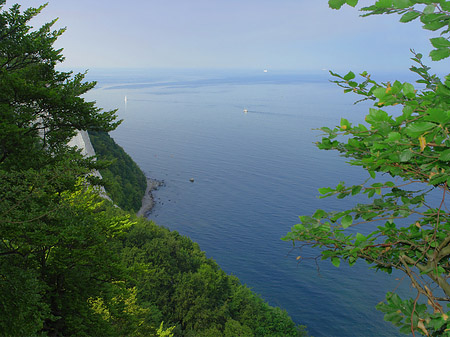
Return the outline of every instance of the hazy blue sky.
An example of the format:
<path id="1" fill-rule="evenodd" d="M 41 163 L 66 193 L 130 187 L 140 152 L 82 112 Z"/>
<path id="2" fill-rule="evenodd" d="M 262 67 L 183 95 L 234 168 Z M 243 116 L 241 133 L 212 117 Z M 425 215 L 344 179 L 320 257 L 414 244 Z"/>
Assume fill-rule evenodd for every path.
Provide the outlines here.
<path id="1" fill-rule="evenodd" d="M 66 58 L 65 66 L 76 68 L 121 67 L 150 68 L 175 67 L 288 69 L 317 71 L 322 69 L 384 71 L 395 69 L 407 69 L 411 63 L 409 48 L 427 53 L 430 49 L 429 33 L 420 28 L 420 23 L 400 24 L 396 15 L 360 18 L 357 10 L 349 7 L 339 11 L 329 9 L 326 0 L 109 0 L 49 0 L 48 6 L 32 24 L 36 26 L 59 16 L 57 27 L 67 27 L 67 31 L 57 42 L 57 47 L 63 47 Z M 36 0 L 12 1 L 8 0 L 5 8 L 18 1 L 24 7 L 37 6 L 44 2 Z M 369 4 L 370 0 L 363 0 L 361 4 Z"/>

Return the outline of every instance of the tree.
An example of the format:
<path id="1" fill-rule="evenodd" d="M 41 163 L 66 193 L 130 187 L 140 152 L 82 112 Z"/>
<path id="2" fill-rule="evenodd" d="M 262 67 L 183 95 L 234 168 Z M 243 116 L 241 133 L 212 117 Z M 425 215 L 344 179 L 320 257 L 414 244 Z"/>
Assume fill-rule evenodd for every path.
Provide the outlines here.
<path id="1" fill-rule="evenodd" d="M 11 336 L 44 334 L 55 335 L 86 335 L 104 332 L 101 318 L 92 314 L 88 299 L 115 287 L 114 281 L 123 279 L 124 273 L 114 249 L 115 237 L 131 224 L 126 217 L 116 218 L 107 216 L 98 196 L 86 186 L 85 177 L 95 165 L 93 161 L 83 158 L 78 150 L 69 148 L 66 143 L 78 130 L 89 129 L 109 131 L 118 125 L 114 111 L 103 112 L 79 96 L 93 87 L 95 83 L 83 82 L 84 75 L 57 71 L 54 66 L 63 61 L 61 50 L 55 50 L 52 45 L 64 30 L 51 31 L 54 21 L 34 30 L 27 23 L 45 7 L 31 8 L 21 12 L 19 5 L 14 5 L 8 10 L 2 10 L 6 0 L 0 0 L 0 229 L 0 306 L 2 310 L 0 317 L 0 335 Z"/>
<path id="2" fill-rule="evenodd" d="M 77 74 L 73 76 L 71 72 L 60 72 L 55 69 L 56 65 L 64 60 L 60 50 L 55 50 L 52 45 L 65 30 L 50 31 L 56 20 L 46 24 L 36 30 L 26 24 L 43 9 L 45 5 L 38 8 L 30 8 L 21 13 L 20 6 L 16 4 L 8 11 L 2 11 L 0 17 L 0 108 L 2 112 L 0 119 L 0 163 L 13 165 L 13 161 L 17 165 L 31 164 L 27 161 L 16 163 L 19 158 L 28 158 L 31 150 L 37 155 L 56 154 L 63 149 L 67 150 L 67 142 L 79 130 L 98 130 L 111 131 L 121 122 L 116 122 L 115 110 L 104 112 L 94 106 L 94 102 L 87 102 L 80 96 L 95 86 L 95 82 L 83 82 L 84 74 Z M 0 10 L 7 1 L 0 0 Z"/>
<path id="3" fill-rule="evenodd" d="M 142 204 L 142 199 L 145 193 L 147 186 L 147 180 L 144 174 L 137 164 L 132 159 L 106 132 L 101 132 L 89 131 L 89 137 L 94 148 L 98 160 L 109 161 L 109 165 L 105 168 L 99 170 L 104 181 L 105 189 L 109 197 L 113 200 L 116 205 L 125 210 L 138 212 Z"/>
<path id="4" fill-rule="evenodd" d="M 222 336 L 225 329 L 228 334 L 250 335 L 255 329 L 257 336 L 298 336 L 300 332 L 285 311 L 271 307 L 232 277 L 228 276 L 189 239 L 122 210 L 99 197 L 88 182 L 89 172 L 100 165 L 83 157 L 80 152 L 67 146 L 68 140 L 79 130 L 107 132 L 117 127 L 114 111 L 104 112 L 79 97 L 96 84 L 83 82 L 83 75 L 57 72 L 54 66 L 63 60 L 60 51 L 53 48 L 53 43 L 63 31 L 51 31 L 53 21 L 34 31 L 27 23 L 45 7 L 20 11 L 19 5 L 14 5 L 10 10 L 0 11 L 0 310 L 0 336 L 159 336 L 188 335 Z M 130 181 L 135 185 L 146 181 L 127 157 L 121 165 L 135 175 Z M 108 153 L 115 152 L 111 142 L 100 133 Z M 241 310 L 248 321 L 244 323 L 240 317 Z M 6 2 L 0 0 L 0 10 Z"/>
<path id="5" fill-rule="evenodd" d="M 123 239 L 122 258 L 132 271 L 133 277 L 127 286 L 137 288 L 137 303 L 149 310 L 152 314 L 148 319 L 147 325 L 157 325 L 162 319 L 170 326 L 177 326 L 173 332 L 177 336 L 307 336 L 307 332 L 301 327 L 297 327 L 285 311 L 271 306 L 245 286 L 234 276 L 226 275 L 212 259 L 206 257 L 197 244 L 174 231 L 172 232 L 145 219 L 139 217 Z M 152 323 L 149 318 L 158 318 Z"/>
<path id="6" fill-rule="evenodd" d="M 390 273 L 394 269 L 402 271 L 410 280 L 417 293 L 417 298 L 402 299 L 395 293 L 387 293 L 385 302 L 376 307 L 386 314 L 384 319 L 399 327 L 402 333 L 420 333 L 427 336 L 450 336 L 449 304 L 450 300 L 450 212 L 445 205 L 450 189 L 450 75 L 442 79 L 429 73 L 430 68 L 424 65 L 421 54 L 412 51 L 414 65 L 409 69 L 418 76 L 417 84 L 395 81 L 380 83 L 373 80 L 367 72 L 362 72 L 360 82 L 352 71 L 343 76 L 330 72 L 336 78 L 335 83 L 344 88 L 344 92 L 352 92 L 361 96 L 362 100 L 374 100 L 374 105 L 365 117 L 366 124 L 355 125 L 343 117 L 336 128 L 321 127 L 325 137 L 317 144 L 319 149 L 336 150 L 349 160 L 349 164 L 363 167 L 371 175 L 366 181 L 350 187 L 341 181 L 335 188 L 326 187 L 318 190 L 322 198 L 334 196 L 340 199 L 366 193 L 370 201 L 339 212 L 329 212 L 319 209 L 312 214 L 300 217 L 301 223 L 294 226 L 284 239 L 301 247 L 319 247 L 322 259 L 329 259 L 337 268 L 342 261 L 352 265 L 358 260 L 365 260 L 375 269 Z M 362 8 L 363 16 L 383 14 L 401 14 L 400 22 L 409 22 L 419 18 L 425 29 L 442 33 L 431 39 L 431 43 L 434 48 L 430 53 L 431 60 L 438 61 L 450 57 L 450 1 L 412 0 L 378 0 L 371 6 Z M 329 0 L 330 8 L 338 9 L 347 4 L 355 8 L 359 0 Z M 363 225 L 370 226 L 370 232 L 355 232 Z M 418 304 L 421 297 L 427 299 Z"/>

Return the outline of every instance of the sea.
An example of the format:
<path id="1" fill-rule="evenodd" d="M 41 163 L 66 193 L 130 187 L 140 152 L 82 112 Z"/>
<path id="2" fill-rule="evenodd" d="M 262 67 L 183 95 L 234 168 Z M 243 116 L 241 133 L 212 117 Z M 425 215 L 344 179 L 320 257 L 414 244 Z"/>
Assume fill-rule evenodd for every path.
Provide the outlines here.
<path id="1" fill-rule="evenodd" d="M 321 337 L 400 336 L 398 329 L 383 320 L 383 314 L 374 308 L 378 303 L 384 301 L 386 292 L 395 291 L 404 297 L 416 297 L 408 281 L 399 273 L 388 274 L 377 272 L 362 260 L 351 267 L 342 263 L 338 269 L 328 261 L 320 261 L 318 249 L 294 247 L 292 243 L 281 240 L 299 220 L 300 215 L 312 215 L 316 209 L 344 210 L 358 202 L 368 201 L 364 196 L 354 199 L 319 198 L 318 188 L 336 186 L 341 180 L 351 184 L 361 183 L 370 176 L 360 167 L 352 166 L 336 152 L 319 150 L 315 144 L 321 137 L 320 126 L 338 126 L 342 117 L 360 124 L 373 103 L 365 102 L 355 105 L 358 96 L 343 93 L 343 89 L 330 82 L 331 76 L 327 71 L 311 72 L 279 71 L 270 69 L 242 70 L 192 69 L 100 70 L 89 71 L 87 79 L 98 81 L 97 87 L 86 95 L 87 100 L 96 101 L 97 106 L 106 110 L 116 109 L 122 124 L 110 134 L 150 178 L 164 181 L 164 185 L 153 193 L 156 203 L 148 218 L 193 240 L 229 274 L 233 274 L 270 304 L 285 309 L 296 323 L 305 325 L 312 336 Z M 353 231 L 367 232 L 375 225 L 371 225 Z"/>

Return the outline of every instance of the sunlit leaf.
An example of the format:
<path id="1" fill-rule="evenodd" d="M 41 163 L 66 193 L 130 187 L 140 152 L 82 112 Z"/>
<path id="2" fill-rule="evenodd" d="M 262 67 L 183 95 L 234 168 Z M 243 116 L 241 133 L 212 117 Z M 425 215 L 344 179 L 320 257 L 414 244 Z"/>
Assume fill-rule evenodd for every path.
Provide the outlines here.
<path id="1" fill-rule="evenodd" d="M 435 5 L 431 4 L 427 5 L 423 10 L 423 13 L 426 14 L 430 14 L 434 13 L 435 9 L 436 9 Z"/>
<path id="2" fill-rule="evenodd" d="M 334 189 L 327 187 L 323 188 L 320 188 L 318 189 L 319 193 L 323 195 L 326 194 L 336 191 Z"/>
<path id="3" fill-rule="evenodd" d="M 405 22 L 409 22 L 417 18 L 421 15 L 420 12 L 407 12 L 401 17 L 400 22 L 407 23 Z"/>
<path id="4" fill-rule="evenodd" d="M 450 56 L 450 48 L 439 48 L 434 50 L 433 49 L 430 53 L 430 56 L 433 61 L 438 61 L 446 58 Z"/>
<path id="5" fill-rule="evenodd" d="M 406 8 L 410 7 L 412 5 L 410 0 L 394 0 L 393 3 L 394 7 L 399 9 Z"/>
<path id="6" fill-rule="evenodd" d="M 450 41 L 445 38 L 441 37 L 437 37 L 439 38 L 431 38 L 430 41 L 435 48 L 443 48 L 450 47 Z"/>
<path id="7" fill-rule="evenodd" d="M 329 3 L 329 7 L 333 9 L 339 9 L 347 2 L 344 0 L 329 0 L 328 3 Z"/>
<path id="8" fill-rule="evenodd" d="M 450 161 L 450 149 L 448 149 L 443 151 L 442 151 L 439 156 L 439 160 L 444 161 Z"/>
<path id="9" fill-rule="evenodd" d="M 406 133 L 412 137 L 418 137 L 427 131 L 428 131 L 437 126 L 436 124 L 429 122 L 417 122 L 409 124 L 406 128 Z"/>
<path id="10" fill-rule="evenodd" d="M 409 83 L 404 83 L 402 88 L 404 95 L 411 98 L 415 96 L 415 90 L 413 85 Z"/>
<path id="11" fill-rule="evenodd" d="M 331 260 L 332 264 L 336 267 L 339 267 L 340 265 L 340 259 L 338 257 L 335 257 L 331 258 Z"/>
<path id="12" fill-rule="evenodd" d="M 381 8 L 387 8 L 392 6 L 392 0 L 378 0 L 375 4 L 376 7 Z"/>
<path id="13" fill-rule="evenodd" d="M 348 81 L 353 79 L 355 78 L 355 74 L 351 71 L 349 72 L 344 76 L 344 80 Z"/>
<path id="14" fill-rule="evenodd" d="M 348 215 L 344 216 L 341 220 L 341 224 L 344 229 L 347 228 L 352 225 L 353 221 L 353 220 L 352 216 Z"/>

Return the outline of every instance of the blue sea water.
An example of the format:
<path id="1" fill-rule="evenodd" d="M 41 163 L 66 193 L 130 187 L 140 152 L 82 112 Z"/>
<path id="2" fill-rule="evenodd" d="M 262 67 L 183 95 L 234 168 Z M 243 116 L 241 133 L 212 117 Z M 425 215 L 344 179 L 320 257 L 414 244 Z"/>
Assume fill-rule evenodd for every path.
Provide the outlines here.
<path id="1" fill-rule="evenodd" d="M 383 316 L 374 306 L 385 299 L 385 292 L 397 290 L 402 295 L 412 294 L 408 282 L 399 280 L 403 275 L 389 275 L 368 269 L 368 265 L 361 261 L 351 268 L 342 264 L 338 269 L 326 261 L 315 261 L 318 252 L 310 250 L 299 251 L 280 239 L 299 221 L 298 216 L 312 214 L 316 208 L 331 210 L 344 209 L 355 201 L 318 198 L 317 188 L 336 185 L 341 181 L 358 184 L 368 177 L 362 169 L 348 165 L 337 153 L 318 150 L 314 144 L 321 137 L 317 127 L 338 125 L 342 116 L 357 123 L 362 121 L 370 104 L 352 105 L 357 97 L 343 94 L 341 89 L 330 83 L 328 73 L 308 74 L 249 71 L 157 71 L 93 72 L 89 75 L 99 81 L 99 87 L 88 94 L 88 99 L 97 101 L 97 105 L 106 109 L 119 108 L 118 115 L 125 121 L 111 135 L 132 157 L 149 177 L 164 181 L 165 185 L 155 192 L 156 205 L 149 217 L 156 222 L 191 238 L 228 273 L 234 274 L 271 304 L 286 309 L 296 323 L 306 325 L 314 337 L 398 336 L 398 330 L 383 320 Z M 309 258 L 298 264 L 296 259 L 298 255 Z"/>

